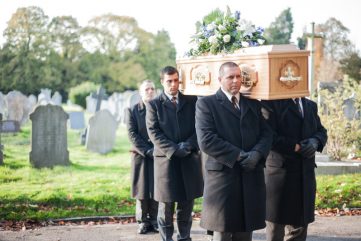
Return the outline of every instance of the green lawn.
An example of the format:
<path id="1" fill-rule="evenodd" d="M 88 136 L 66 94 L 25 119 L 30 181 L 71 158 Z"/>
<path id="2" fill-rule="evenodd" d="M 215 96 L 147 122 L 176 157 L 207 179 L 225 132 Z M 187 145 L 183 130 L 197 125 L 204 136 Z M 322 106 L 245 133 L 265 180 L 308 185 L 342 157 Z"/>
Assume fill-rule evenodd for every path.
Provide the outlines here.
<path id="1" fill-rule="evenodd" d="M 31 131 L 29 122 L 17 135 L 2 135 L 2 142 L 5 146 L 5 156 L 4 165 L 0 167 L 0 220 L 45 220 L 51 218 L 59 218 L 83 216 L 133 214 L 135 201 L 130 198 L 130 161 L 129 152 L 130 144 L 128 140 L 125 126 L 120 126 L 117 132 L 116 145 L 112 152 L 104 155 L 88 152 L 80 143 L 79 132 L 71 130 L 68 131 L 68 148 L 70 155 L 71 165 L 67 167 L 56 167 L 52 169 L 35 169 L 30 166 L 29 159 Z M 353 175 L 329 176 L 318 176 L 318 195 L 317 206 L 321 208 L 328 207 L 341 207 L 345 203 L 347 207 L 361 207 L 361 174 Z M 197 199 L 195 211 L 200 211 L 201 205 L 201 199 Z"/>

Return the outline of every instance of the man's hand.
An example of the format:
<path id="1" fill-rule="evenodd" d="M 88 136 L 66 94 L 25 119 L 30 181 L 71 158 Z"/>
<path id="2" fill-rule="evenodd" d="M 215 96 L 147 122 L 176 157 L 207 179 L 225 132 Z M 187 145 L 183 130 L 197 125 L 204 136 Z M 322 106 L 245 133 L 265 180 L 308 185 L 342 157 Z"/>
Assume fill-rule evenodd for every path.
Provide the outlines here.
<path id="1" fill-rule="evenodd" d="M 261 153 L 260 153 L 256 151 L 251 151 L 246 153 L 248 153 L 248 155 L 244 160 L 240 162 L 240 164 L 243 170 L 248 171 L 246 172 L 254 170 L 259 161 L 262 157 Z"/>
<path id="2" fill-rule="evenodd" d="M 183 158 L 189 155 L 190 153 L 191 155 L 191 147 L 188 143 L 184 142 L 182 142 L 178 144 L 178 148 L 174 153 L 173 155 L 178 158 Z"/>
<path id="3" fill-rule="evenodd" d="M 147 157 L 151 159 L 155 158 L 154 157 L 153 154 L 154 148 L 151 148 L 147 150 L 145 154 L 146 156 Z"/>
<path id="4" fill-rule="evenodd" d="M 187 142 L 182 142 L 178 144 L 179 148 L 185 149 L 191 152 L 191 150 L 192 152 L 194 148 Z"/>
<path id="5" fill-rule="evenodd" d="M 319 144 L 318 140 L 314 138 L 308 138 L 310 139 L 306 139 L 300 142 L 301 147 L 299 151 L 299 152 L 302 156 L 306 158 L 310 158 L 314 157 L 316 152 L 318 148 L 318 144 Z"/>
<path id="6" fill-rule="evenodd" d="M 241 162 L 246 158 L 248 157 L 248 152 L 246 152 L 242 150 L 241 150 L 239 155 L 237 159 L 237 162 Z"/>

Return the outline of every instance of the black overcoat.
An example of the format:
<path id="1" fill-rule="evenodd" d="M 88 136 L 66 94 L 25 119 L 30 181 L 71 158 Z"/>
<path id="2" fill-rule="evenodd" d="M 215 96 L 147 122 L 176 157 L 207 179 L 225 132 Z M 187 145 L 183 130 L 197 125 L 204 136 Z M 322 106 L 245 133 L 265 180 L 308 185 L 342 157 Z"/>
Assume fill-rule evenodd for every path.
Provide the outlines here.
<path id="1" fill-rule="evenodd" d="M 177 107 L 174 106 L 164 92 L 147 104 L 146 124 L 149 136 L 154 145 L 154 164 L 155 186 L 155 200 L 162 202 L 176 202 L 190 200 L 203 196 L 203 183 L 200 154 L 195 129 L 195 104 L 198 99 L 194 96 L 186 96 L 179 93 Z M 191 154 L 184 158 L 177 158 L 173 156 L 180 142 L 187 142 L 195 149 Z"/>
<path id="2" fill-rule="evenodd" d="M 219 89 L 216 94 L 199 99 L 197 103 L 196 114 L 196 128 L 199 146 L 203 153 L 207 153 L 205 167 L 205 183 L 201 225 L 204 229 L 222 232 L 239 232 L 250 231 L 265 227 L 265 196 L 264 163 L 272 143 L 272 132 L 261 114 L 260 103 L 255 100 L 251 100 L 241 96 L 239 105 L 241 110 L 240 112 L 236 110 L 223 92 Z M 253 171 L 247 172 L 241 170 L 240 165 L 236 162 L 241 150 L 248 151 L 254 150 L 260 152 L 263 157 L 259 163 Z"/>
<path id="3" fill-rule="evenodd" d="M 269 122 L 275 133 L 274 141 L 272 149 L 266 161 L 266 177 L 267 199 L 267 220 L 273 222 L 281 224 L 304 225 L 314 221 L 315 196 L 316 192 L 316 182 L 314 168 L 316 167 L 315 158 L 306 159 L 294 151 L 296 143 L 308 138 L 316 138 L 319 142 L 318 151 L 321 152 L 327 140 L 327 132 L 321 123 L 317 113 L 317 105 L 312 101 L 302 97 L 304 119 L 298 110 L 297 106 L 292 99 L 262 102 L 267 104 L 271 111 Z"/>
<path id="4" fill-rule="evenodd" d="M 146 199 L 153 198 L 154 194 L 154 178 L 153 159 L 146 156 L 146 152 L 153 147 L 153 145 L 148 136 L 145 120 L 146 111 L 145 106 L 142 102 L 135 105 L 127 110 L 126 121 L 128 132 L 129 139 L 132 144 L 131 157 L 131 180 L 132 184 L 131 188 L 132 192 L 132 197 L 139 199 Z"/>

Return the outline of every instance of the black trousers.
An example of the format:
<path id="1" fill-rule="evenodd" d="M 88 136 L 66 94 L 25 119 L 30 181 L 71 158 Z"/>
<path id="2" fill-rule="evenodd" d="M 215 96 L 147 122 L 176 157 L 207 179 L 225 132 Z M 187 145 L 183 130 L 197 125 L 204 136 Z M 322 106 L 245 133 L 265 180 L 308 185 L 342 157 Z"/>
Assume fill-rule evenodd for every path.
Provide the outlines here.
<path id="1" fill-rule="evenodd" d="M 137 199 L 136 202 L 136 221 L 139 223 L 144 223 L 148 225 L 153 225 L 157 223 L 158 203 L 158 202 L 152 199 L 147 199 L 141 200 Z"/>
<path id="2" fill-rule="evenodd" d="M 191 241 L 190 234 L 192 223 L 192 212 L 194 204 L 194 199 L 189 201 L 185 201 L 177 202 L 176 210 L 175 210 L 175 206 L 176 202 L 159 202 L 158 215 L 158 222 L 159 232 L 163 241 L 173 241 L 172 237 L 174 230 L 173 220 L 174 210 L 176 213 L 176 220 L 178 228 L 178 232 L 177 239 L 179 241 Z"/>
<path id="3" fill-rule="evenodd" d="M 303 226 L 279 224 L 267 221 L 266 222 L 266 231 L 267 241 L 306 241 L 308 225 Z"/>

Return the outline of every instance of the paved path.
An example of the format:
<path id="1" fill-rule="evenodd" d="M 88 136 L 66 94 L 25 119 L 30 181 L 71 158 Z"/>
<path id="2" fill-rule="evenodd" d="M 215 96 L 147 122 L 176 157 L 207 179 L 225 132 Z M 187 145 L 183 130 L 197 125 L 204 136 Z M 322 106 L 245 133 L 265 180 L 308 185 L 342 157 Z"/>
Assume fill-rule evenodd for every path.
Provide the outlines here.
<path id="1" fill-rule="evenodd" d="M 136 234 L 137 224 L 117 224 L 95 225 L 60 226 L 50 226 L 41 228 L 36 230 L 15 231 L 0 231 L 0 241 L 86 241 L 156 241 L 160 240 L 159 235 L 154 233 L 143 235 Z M 316 217 L 316 221 L 310 225 L 309 234 L 307 241 L 361 241 L 361 216 L 354 216 L 350 217 L 345 216 L 341 217 Z M 192 237 L 193 241 L 206 241 L 207 237 L 204 230 L 199 227 L 199 221 L 194 221 L 192 229 Z M 254 232 L 253 237 L 253 241 L 265 241 L 265 229 Z"/>

